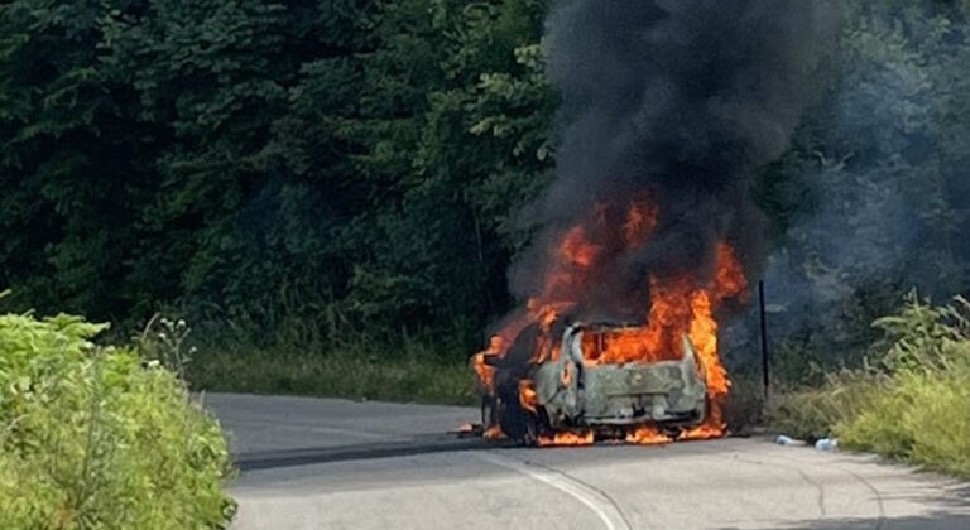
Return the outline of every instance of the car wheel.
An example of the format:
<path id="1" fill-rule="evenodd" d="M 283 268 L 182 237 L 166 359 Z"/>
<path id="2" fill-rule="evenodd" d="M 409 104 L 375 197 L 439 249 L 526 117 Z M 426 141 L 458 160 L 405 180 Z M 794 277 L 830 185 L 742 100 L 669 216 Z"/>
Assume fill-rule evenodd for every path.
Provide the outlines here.
<path id="1" fill-rule="evenodd" d="M 680 428 L 671 427 L 664 430 L 664 434 L 672 441 L 676 441 L 683 435 L 683 430 Z"/>
<path id="2" fill-rule="evenodd" d="M 524 431 L 522 439 L 520 441 L 521 445 L 528 447 L 537 447 L 539 439 L 539 427 L 537 418 L 534 414 L 524 411 L 523 415 Z"/>
<path id="3" fill-rule="evenodd" d="M 527 415 L 521 408 L 517 400 L 506 400 L 499 398 L 496 404 L 497 409 L 496 414 L 499 424 L 503 432 L 511 439 L 520 442 L 526 437 L 528 428 L 527 425 Z"/>
<path id="4" fill-rule="evenodd" d="M 496 409 L 494 399 L 490 396 L 483 395 L 481 398 L 480 408 L 481 418 L 481 424 L 486 428 L 492 427 L 497 423 L 496 418 Z"/>

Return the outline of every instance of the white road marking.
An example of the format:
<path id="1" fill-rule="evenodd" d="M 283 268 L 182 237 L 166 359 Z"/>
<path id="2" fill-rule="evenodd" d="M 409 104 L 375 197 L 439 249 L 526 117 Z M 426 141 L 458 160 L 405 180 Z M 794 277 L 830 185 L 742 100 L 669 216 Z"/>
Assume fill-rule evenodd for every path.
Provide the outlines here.
<path id="1" fill-rule="evenodd" d="M 607 501 L 599 499 L 602 495 L 578 482 L 570 480 L 562 475 L 529 466 L 523 462 L 499 456 L 493 453 L 476 453 L 477 457 L 492 464 L 521 473 L 570 495 L 587 507 L 600 519 L 607 530 L 631 530 L 615 507 Z"/>

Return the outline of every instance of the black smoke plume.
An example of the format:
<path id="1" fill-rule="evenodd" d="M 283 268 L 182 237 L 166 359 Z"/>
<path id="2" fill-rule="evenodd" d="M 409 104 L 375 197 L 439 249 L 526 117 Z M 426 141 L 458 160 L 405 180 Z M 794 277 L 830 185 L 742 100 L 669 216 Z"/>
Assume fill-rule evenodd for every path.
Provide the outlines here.
<path id="1" fill-rule="evenodd" d="M 758 276 L 766 251 L 763 220 L 749 193 L 754 172 L 783 153 L 803 111 L 815 94 L 813 72 L 836 36 L 837 22 L 828 2 L 806 0 L 560 0 L 549 17 L 547 35 L 549 75 L 562 100 L 556 180 L 528 216 L 542 228 L 538 241 L 511 269 L 511 292 L 522 299 L 541 293 L 550 265 L 549 249 L 557 246 L 567 229 L 587 223 L 592 241 L 604 248 L 593 283 L 575 295 L 583 311 L 598 317 L 642 317 L 647 303 L 646 278 L 688 275 L 701 283 L 710 279 L 718 241 L 730 241 L 750 278 Z M 633 249 L 620 243 L 617 234 L 632 200 L 647 194 L 659 209 L 658 225 L 651 239 Z M 597 229 L 588 221 L 599 204 L 607 221 Z"/>

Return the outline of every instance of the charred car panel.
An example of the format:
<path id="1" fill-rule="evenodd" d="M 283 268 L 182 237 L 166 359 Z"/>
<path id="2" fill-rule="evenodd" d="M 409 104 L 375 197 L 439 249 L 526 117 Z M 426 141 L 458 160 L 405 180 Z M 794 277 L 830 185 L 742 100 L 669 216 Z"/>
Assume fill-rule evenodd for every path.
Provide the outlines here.
<path id="1" fill-rule="evenodd" d="M 684 427 L 700 424 L 705 419 L 707 388 L 693 348 L 688 339 L 684 338 L 682 359 L 674 361 L 640 361 L 615 364 L 598 364 L 590 362 L 582 347 L 583 333 L 607 333 L 630 328 L 607 325 L 574 324 L 564 333 L 559 359 L 539 364 L 534 371 L 535 388 L 539 407 L 543 409 L 551 427 L 635 426 L 666 423 Z"/>
<path id="2" fill-rule="evenodd" d="M 664 432 L 673 433 L 702 424 L 708 415 L 707 386 L 703 375 L 705 371 L 689 339 L 683 336 L 681 353 L 668 355 L 675 360 L 616 362 L 601 362 L 595 358 L 595 353 L 583 348 L 585 335 L 606 336 L 617 334 L 642 332 L 642 327 L 617 324 L 574 323 L 565 329 L 557 346 L 558 354 L 532 360 L 528 369 L 504 370 L 498 365 L 493 392 L 483 396 L 483 401 L 495 406 L 494 418 L 507 436 L 529 444 L 544 434 L 577 430 L 610 432 L 615 436 L 622 436 L 641 427 L 656 427 Z"/>

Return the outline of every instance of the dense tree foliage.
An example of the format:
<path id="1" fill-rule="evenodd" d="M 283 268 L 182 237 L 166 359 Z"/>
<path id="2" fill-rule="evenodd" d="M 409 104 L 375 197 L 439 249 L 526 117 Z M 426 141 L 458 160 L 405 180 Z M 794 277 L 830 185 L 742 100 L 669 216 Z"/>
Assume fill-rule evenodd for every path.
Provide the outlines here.
<path id="1" fill-rule="evenodd" d="M 531 0 L 470 4 L 451 0 L 278 2 L 251 0 L 185 3 L 164 1 L 60 2 L 22 0 L 0 7 L 0 177 L 3 232 L 1 284 L 15 286 L 14 298 L 43 310 L 66 309 L 118 320 L 129 314 L 141 319 L 160 304 L 180 304 L 203 316 L 238 321 L 255 330 L 316 323 L 321 335 L 361 330 L 473 329 L 508 306 L 503 271 L 521 236 L 510 222 L 515 211 L 541 189 L 550 160 L 547 133 L 555 102 L 543 76 L 539 41 L 546 2 Z"/>
<path id="2" fill-rule="evenodd" d="M 462 355 L 480 342 L 483 327 L 511 306 L 505 274 L 510 261 L 531 235 L 515 217 L 544 189 L 554 163 L 557 97 L 543 76 L 543 22 L 550 0 L 319 0 L 82 1 L 14 0 L 0 6 L 0 283 L 15 288 L 11 303 L 47 311 L 63 309 L 132 324 L 162 305 L 179 305 L 197 320 L 229 322 L 253 340 L 324 344 L 368 333 L 386 342 L 421 333 L 453 338 Z M 794 369 L 804 371 L 809 361 L 828 362 L 868 342 L 865 324 L 899 302 L 899 293 L 915 285 L 939 297 L 966 290 L 969 249 L 959 243 L 967 224 L 970 144 L 970 59 L 965 2 L 855 2 L 844 2 L 845 27 L 838 53 L 819 76 L 827 94 L 809 111 L 787 156 L 765 169 L 756 193 L 776 228 L 778 247 L 765 280 L 787 310 L 773 320 L 784 348 L 812 346 Z"/>

